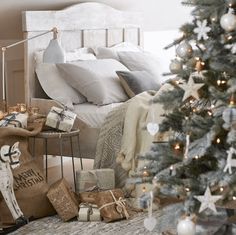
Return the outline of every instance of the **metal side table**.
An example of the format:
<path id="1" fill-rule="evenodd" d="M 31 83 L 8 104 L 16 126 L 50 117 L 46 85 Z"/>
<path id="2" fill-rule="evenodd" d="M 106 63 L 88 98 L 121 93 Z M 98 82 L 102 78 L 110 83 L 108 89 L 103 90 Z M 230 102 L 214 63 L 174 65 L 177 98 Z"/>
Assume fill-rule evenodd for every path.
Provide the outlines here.
<path id="1" fill-rule="evenodd" d="M 73 172 L 73 176 L 75 189 L 76 191 L 76 177 L 74 159 L 73 142 L 73 138 L 76 138 L 76 142 L 78 145 L 78 150 L 77 155 L 80 159 L 81 169 L 83 169 L 83 165 L 81 156 L 80 152 L 79 135 L 79 130 L 73 130 L 69 132 L 63 132 L 54 130 L 50 130 L 48 131 L 43 131 L 38 134 L 34 136 L 33 147 L 33 156 L 35 156 L 35 140 L 36 138 L 40 138 L 44 140 L 44 149 L 45 157 L 46 177 L 46 181 L 48 181 L 48 141 L 51 139 L 56 139 L 58 140 L 60 156 L 61 160 L 61 177 L 63 177 L 63 143 L 62 145 L 63 139 L 64 139 L 68 138 L 70 142 L 70 147 L 72 162 Z"/>

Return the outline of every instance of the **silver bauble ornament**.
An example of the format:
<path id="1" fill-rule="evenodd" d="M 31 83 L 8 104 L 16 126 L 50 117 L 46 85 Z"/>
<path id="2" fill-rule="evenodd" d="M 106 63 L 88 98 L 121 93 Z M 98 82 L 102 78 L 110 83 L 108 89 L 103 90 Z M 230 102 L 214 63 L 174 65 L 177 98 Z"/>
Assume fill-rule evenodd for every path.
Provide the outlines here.
<path id="1" fill-rule="evenodd" d="M 171 73 L 175 74 L 179 73 L 183 70 L 183 66 L 182 62 L 176 59 L 172 60 L 169 66 L 169 68 L 171 72 Z"/>
<path id="2" fill-rule="evenodd" d="M 186 59 L 190 57 L 191 57 L 193 50 L 191 45 L 186 41 L 184 42 L 182 42 L 176 49 L 176 54 L 181 58 Z"/>
<path id="3" fill-rule="evenodd" d="M 232 107 L 229 107 L 227 108 L 223 111 L 222 118 L 224 121 L 225 122 L 223 126 L 226 130 L 227 129 L 232 125 L 236 123 L 236 108 Z"/>
<path id="4" fill-rule="evenodd" d="M 196 224 L 191 220 L 190 216 L 186 216 L 186 218 L 182 219 L 178 222 L 177 229 L 177 234 L 180 235 L 195 235 L 196 233 Z"/>
<path id="5" fill-rule="evenodd" d="M 221 19 L 220 20 L 220 24 L 223 29 L 228 32 L 232 31 L 236 29 L 236 17 L 233 13 L 232 10 L 229 10 L 227 14 L 222 15 Z"/>

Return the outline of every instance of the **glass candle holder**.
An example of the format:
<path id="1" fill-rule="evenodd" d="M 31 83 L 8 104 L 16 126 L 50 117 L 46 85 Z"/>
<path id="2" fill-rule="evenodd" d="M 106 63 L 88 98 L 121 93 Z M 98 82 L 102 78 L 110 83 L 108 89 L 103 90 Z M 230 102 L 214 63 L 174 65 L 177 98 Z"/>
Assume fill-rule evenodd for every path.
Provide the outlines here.
<path id="1" fill-rule="evenodd" d="M 20 104 L 17 104 L 18 110 L 20 113 L 25 113 L 27 111 L 27 107 L 26 104 L 22 103 L 18 103 Z"/>
<path id="2" fill-rule="evenodd" d="M 0 110 L 0 119 L 1 121 L 4 117 L 4 112 Z"/>
<path id="3" fill-rule="evenodd" d="M 35 115 L 36 117 L 39 113 L 39 108 L 37 107 L 30 107 L 29 110 L 30 115 Z"/>
<path id="4" fill-rule="evenodd" d="M 8 113 L 10 114 L 15 112 L 19 112 L 18 106 L 9 106 L 8 109 Z"/>

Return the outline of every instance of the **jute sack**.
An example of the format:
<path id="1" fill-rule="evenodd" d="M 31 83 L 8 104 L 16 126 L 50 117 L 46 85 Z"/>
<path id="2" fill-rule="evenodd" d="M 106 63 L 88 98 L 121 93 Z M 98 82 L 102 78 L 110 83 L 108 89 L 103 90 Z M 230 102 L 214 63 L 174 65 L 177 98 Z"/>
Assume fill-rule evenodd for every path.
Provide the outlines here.
<path id="1" fill-rule="evenodd" d="M 29 151 L 28 140 L 29 137 L 37 135 L 42 129 L 44 122 L 35 122 L 28 125 L 27 129 L 20 128 L 6 127 L 2 127 L 0 130 L 0 147 L 5 144 L 9 145 L 13 145 L 17 140 L 19 143 L 19 148 L 21 152 L 20 161 L 20 166 L 13 170 L 14 182 L 14 188 L 16 199 L 22 211 L 26 217 L 30 217 L 39 218 L 46 216 L 52 215 L 56 213 L 46 196 L 49 189 L 49 187 L 45 180 L 44 176 L 36 162 L 32 157 Z M 3 223 L 13 223 L 14 221 L 9 210 L 4 201 L 0 192 L 0 221 Z"/>

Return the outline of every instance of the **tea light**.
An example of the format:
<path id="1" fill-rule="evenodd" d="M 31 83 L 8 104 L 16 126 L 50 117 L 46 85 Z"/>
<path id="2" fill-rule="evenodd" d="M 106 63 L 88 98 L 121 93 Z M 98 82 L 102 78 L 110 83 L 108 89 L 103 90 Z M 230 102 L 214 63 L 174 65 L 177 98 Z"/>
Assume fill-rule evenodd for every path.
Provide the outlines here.
<path id="1" fill-rule="evenodd" d="M 1 121 L 4 117 L 4 112 L 2 111 L 0 111 L 0 119 Z"/>
<path id="2" fill-rule="evenodd" d="M 8 113 L 10 114 L 14 112 L 18 112 L 18 106 L 11 106 L 9 107 L 8 108 Z"/>
<path id="3" fill-rule="evenodd" d="M 22 103 L 18 103 L 20 104 L 17 104 L 18 110 L 19 112 L 24 113 L 27 111 L 26 104 Z"/>
<path id="4" fill-rule="evenodd" d="M 37 107 L 30 107 L 29 110 L 30 114 L 33 115 L 38 115 L 39 113 L 39 108 Z"/>

